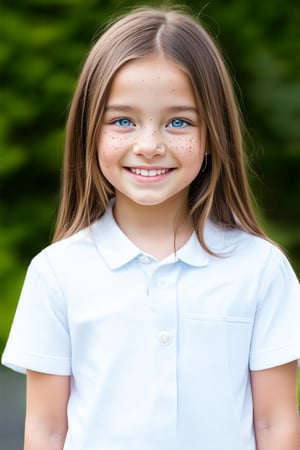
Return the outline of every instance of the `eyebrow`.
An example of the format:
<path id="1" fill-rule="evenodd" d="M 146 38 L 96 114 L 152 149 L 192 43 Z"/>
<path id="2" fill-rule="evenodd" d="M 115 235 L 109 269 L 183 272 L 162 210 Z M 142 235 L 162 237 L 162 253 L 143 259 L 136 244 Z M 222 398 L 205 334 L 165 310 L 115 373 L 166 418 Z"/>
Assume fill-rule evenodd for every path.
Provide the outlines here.
<path id="1" fill-rule="evenodd" d="M 186 105 L 175 105 L 166 108 L 166 111 L 171 112 L 191 112 L 199 114 L 197 108 L 192 106 Z M 123 105 L 113 104 L 111 105 L 107 105 L 106 109 L 105 107 L 105 112 L 112 112 L 127 111 L 129 112 L 134 110 L 137 108 L 127 105 Z"/>

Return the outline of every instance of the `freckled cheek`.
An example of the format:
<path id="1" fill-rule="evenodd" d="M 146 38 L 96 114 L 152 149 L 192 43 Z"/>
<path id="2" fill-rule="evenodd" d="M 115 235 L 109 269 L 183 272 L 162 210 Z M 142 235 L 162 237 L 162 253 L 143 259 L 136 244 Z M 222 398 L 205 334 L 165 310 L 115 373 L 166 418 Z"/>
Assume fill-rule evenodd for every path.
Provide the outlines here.
<path id="1" fill-rule="evenodd" d="M 186 158 L 191 161 L 197 159 L 201 160 L 202 150 L 202 146 L 199 138 L 188 138 L 186 139 L 178 139 L 170 140 L 169 144 L 173 151 L 178 157 L 182 158 L 182 157 Z"/>
<path id="2" fill-rule="evenodd" d="M 100 165 L 106 164 L 104 166 L 108 167 L 117 162 L 123 155 L 128 147 L 129 141 L 126 136 L 115 136 L 108 133 L 104 133 L 100 138 L 98 144 L 98 158 Z"/>

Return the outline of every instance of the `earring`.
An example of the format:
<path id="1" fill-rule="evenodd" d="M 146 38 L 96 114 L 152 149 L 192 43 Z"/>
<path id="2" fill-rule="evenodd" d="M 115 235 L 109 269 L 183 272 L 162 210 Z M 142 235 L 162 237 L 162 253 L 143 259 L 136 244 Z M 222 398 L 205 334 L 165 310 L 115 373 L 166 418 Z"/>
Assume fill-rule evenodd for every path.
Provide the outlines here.
<path id="1" fill-rule="evenodd" d="M 204 161 L 201 168 L 201 172 L 205 172 L 206 168 L 207 168 L 207 164 L 208 154 L 209 153 L 205 152 L 204 157 Z"/>
<path id="2" fill-rule="evenodd" d="M 162 146 L 162 144 L 157 144 L 156 149 L 157 150 L 161 150 Z"/>

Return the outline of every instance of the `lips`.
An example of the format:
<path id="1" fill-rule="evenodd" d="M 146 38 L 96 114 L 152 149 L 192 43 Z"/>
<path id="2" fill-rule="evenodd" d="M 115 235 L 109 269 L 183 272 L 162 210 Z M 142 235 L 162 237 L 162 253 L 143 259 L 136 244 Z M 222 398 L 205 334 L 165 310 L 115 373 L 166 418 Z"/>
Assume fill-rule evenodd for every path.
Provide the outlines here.
<path id="1" fill-rule="evenodd" d="M 172 169 L 162 169 L 164 168 L 158 169 L 153 169 L 135 168 L 129 168 L 130 172 L 136 174 L 136 175 L 140 175 L 146 177 L 153 177 L 165 174 L 171 170 Z"/>

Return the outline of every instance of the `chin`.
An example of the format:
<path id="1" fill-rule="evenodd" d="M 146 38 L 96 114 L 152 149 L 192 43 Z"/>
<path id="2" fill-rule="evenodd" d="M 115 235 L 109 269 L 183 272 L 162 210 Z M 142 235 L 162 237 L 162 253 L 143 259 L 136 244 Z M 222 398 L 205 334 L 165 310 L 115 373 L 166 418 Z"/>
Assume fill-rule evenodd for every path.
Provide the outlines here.
<path id="1" fill-rule="evenodd" d="M 150 198 L 145 198 L 141 199 L 131 199 L 133 203 L 134 203 L 138 206 L 147 206 L 151 207 L 152 206 L 157 206 L 161 205 L 167 201 L 165 199 L 161 200 Z"/>

